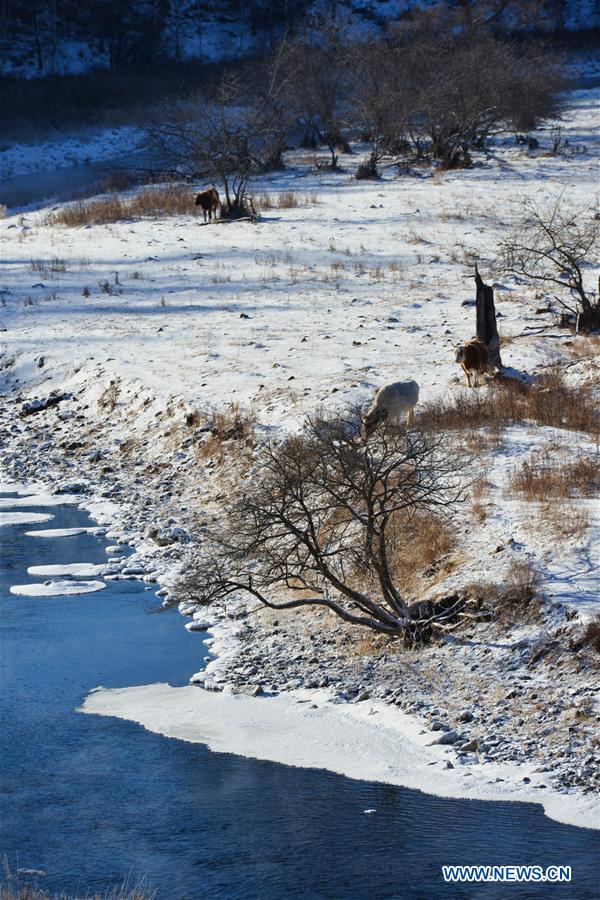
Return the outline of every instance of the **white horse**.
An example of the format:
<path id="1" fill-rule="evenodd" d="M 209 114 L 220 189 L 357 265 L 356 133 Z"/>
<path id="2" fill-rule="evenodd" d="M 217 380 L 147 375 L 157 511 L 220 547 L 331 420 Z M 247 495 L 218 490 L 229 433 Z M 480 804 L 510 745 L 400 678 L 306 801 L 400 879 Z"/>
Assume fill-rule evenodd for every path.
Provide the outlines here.
<path id="1" fill-rule="evenodd" d="M 379 389 L 370 408 L 364 416 L 364 422 L 366 433 L 370 436 L 381 421 L 388 420 L 397 424 L 401 424 L 401 417 L 406 416 L 406 424 L 410 425 L 413 419 L 413 411 L 419 400 L 419 385 L 415 380 L 401 381 L 390 384 Z"/>

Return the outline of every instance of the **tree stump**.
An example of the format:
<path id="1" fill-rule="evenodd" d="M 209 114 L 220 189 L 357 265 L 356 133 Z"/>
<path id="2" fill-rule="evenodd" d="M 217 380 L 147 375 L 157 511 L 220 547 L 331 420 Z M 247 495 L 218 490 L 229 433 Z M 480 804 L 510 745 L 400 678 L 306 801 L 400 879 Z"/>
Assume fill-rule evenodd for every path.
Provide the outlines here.
<path id="1" fill-rule="evenodd" d="M 489 361 L 498 368 L 502 367 L 500 352 L 500 341 L 497 327 L 493 288 L 485 284 L 479 274 L 477 266 L 475 266 L 476 300 L 476 337 L 485 344 L 489 353 Z"/>

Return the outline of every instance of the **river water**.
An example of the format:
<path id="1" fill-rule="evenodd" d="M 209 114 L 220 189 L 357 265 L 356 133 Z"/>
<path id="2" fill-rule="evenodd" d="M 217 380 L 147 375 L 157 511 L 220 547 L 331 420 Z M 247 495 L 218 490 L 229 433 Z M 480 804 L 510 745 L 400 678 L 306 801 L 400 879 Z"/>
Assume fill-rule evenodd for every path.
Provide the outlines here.
<path id="1" fill-rule="evenodd" d="M 129 873 L 145 875 L 161 900 L 196 900 L 200 898 L 322 898 L 362 900 L 384 898 L 534 898 L 544 896 L 585 900 L 598 896 L 595 866 L 599 849 L 598 833 L 551 822 L 536 805 L 447 800 L 392 786 L 356 781 L 322 771 L 301 769 L 208 751 L 205 747 L 159 736 L 127 721 L 75 713 L 88 691 L 99 684 L 115 687 L 162 681 L 181 686 L 201 666 L 205 651 L 202 634 L 189 634 L 175 611 L 157 613 L 158 599 L 138 581 L 112 582 L 101 592 L 67 597 L 31 598 L 10 595 L 9 586 L 36 580 L 25 572 L 29 564 L 106 561 L 106 539 L 89 534 L 53 539 L 24 536 L 25 530 L 92 525 L 85 512 L 69 507 L 53 507 L 54 520 L 40 525 L 8 526 L 0 529 L 2 545 L 0 574 L 2 675 L 0 850 L 14 867 L 41 869 L 47 874 L 31 879 L 50 891 L 106 891 Z M 441 864 L 571 864 L 574 878 L 570 885 L 443 885 Z"/>

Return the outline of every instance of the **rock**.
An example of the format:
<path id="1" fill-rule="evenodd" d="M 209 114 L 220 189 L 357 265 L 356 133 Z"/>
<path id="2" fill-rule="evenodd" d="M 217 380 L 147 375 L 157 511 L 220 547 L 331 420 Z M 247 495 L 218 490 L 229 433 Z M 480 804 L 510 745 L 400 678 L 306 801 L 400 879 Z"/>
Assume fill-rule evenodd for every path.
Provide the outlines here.
<path id="1" fill-rule="evenodd" d="M 446 769 L 453 769 L 454 767 L 454 765 L 448 759 L 446 762 L 445 760 L 444 767 Z"/>
<path id="2" fill-rule="evenodd" d="M 185 624 L 185 628 L 190 632 L 202 632 L 207 630 L 211 626 L 207 623 L 202 621 L 192 621 Z"/>
<path id="3" fill-rule="evenodd" d="M 458 716 L 458 721 L 462 723 L 467 723 L 473 721 L 474 717 L 470 711 L 466 710 Z"/>
<path id="4" fill-rule="evenodd" d="M 72 394 L 64 392 L 53 392 L 44 399 L 36 399 L 24 403 L 21 409 L 20 416 L 25 417 L 45 410 L 52 407 L 56 406 L 63 401 L 72 399 Z"/>
<path id="5" fill-rule="evenodd" d="M 430 729 L 435 732 L 440 731 L 450 731 L 449 727 L 445 725 L 440 720 L 435 720 L 430 724 Z"/>
<path id="6" fill-rule="evenodd" d="M 455 731 L 451 730 L 441 734 L 441 735 L 432 741 L 428 746 L 439 745 L 450 745 L 456 743 L 459 739 L 459 734 Z"/>
<path id="7" fill-rule="evenodd" d="M 460 747 L 461 752 L 473 752 L 478 749 L 479 743 L 477 739 L 472 739 Z"/>
<path id="8" fill-rule="evenodd" d="M 365 701 L 369 699 L 370 699 L 370 695 L 368 691 L 364 690 L 363 690 L 358 693 L 358 694 L 355 699 L 356 703 Z"/>

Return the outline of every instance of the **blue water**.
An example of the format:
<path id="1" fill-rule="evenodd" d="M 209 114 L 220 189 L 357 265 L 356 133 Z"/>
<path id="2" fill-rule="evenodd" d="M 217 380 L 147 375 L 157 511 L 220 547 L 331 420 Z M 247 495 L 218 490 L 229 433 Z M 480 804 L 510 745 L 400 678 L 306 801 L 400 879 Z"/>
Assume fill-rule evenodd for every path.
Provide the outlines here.
<path id="1" fill-rule="evenodd" d="M 138 582 L 112 582 L 103 592 L 67 598 L 28 598 L 9 595 L 9 585 L 28 581 L 26 565 L 105 560 L 105 540 L 89 535 L 50 540 L 22 536 L 25 530 L 90 524 L 84 512 L 59 507 L 50 523 L 2 528 L 0 573 L 2 676 L 0 850 L 13 863 L 47 872 L 37 881 L 42 888 L 69 893 L 107 890 L 130 872 L 145 874 L 160 900 L 323 898 L 434 900 L 438 898 L 597 898 L 598 833 L 553 823 L 534 805 L 446 800 L 391 786 L 354 781 L 322 771 L 306 770 L 210 752 L 203 747 L 148 733 L 134 723 L 74 713 L 89 689 L 100 684 L 111 687 L 166 681 L 180 686 L 200 667 L 205 651 L 201 634 L 189 634 L 175 611 L 153 614 L 159 601 Z M 443 885 L 440 864 L 571 864 L 574 878 L 570 885 Z M 363 815 L 366 808 L 376 808 L 376 815 Z"/>

